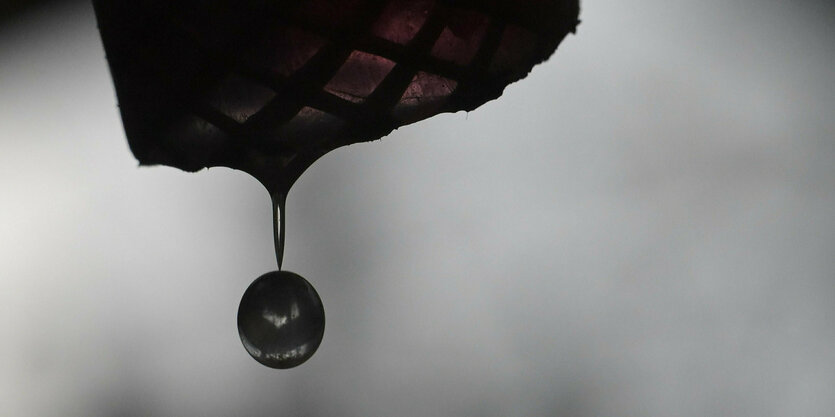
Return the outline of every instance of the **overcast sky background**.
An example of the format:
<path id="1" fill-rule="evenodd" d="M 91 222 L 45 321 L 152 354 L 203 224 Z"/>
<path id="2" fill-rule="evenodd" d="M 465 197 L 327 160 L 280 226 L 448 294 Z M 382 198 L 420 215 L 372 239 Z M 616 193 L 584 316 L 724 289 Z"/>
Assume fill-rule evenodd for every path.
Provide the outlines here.
<path id="1" fill-rule="evenodd" d="M 260 366 L 246 354 L 237 335 L 235 311 L 250 281 L 275 267 L 268 195 L 253 178 L 221 167 L 191 175 L 168 167 L 138 168 L 125 139 L 90 2 L 73 2 L 32 11 L 0 27 L 0 416 L 707 416 L 824 416 L 835 411 L 835 12 L 825 1 L 715 0 L 586 0 L 578 35 L 569 37 L 552 58 L 498 99 L 471 113 L 446 114 L 399 130 L 380 141 L 337 150 L 318 161 L 297 183 L 289 196 L 286 268 L 309 278 L 323 299 L 328 319 L 324 341 L 316 355 L 300 368 L 281 372 Z"/>

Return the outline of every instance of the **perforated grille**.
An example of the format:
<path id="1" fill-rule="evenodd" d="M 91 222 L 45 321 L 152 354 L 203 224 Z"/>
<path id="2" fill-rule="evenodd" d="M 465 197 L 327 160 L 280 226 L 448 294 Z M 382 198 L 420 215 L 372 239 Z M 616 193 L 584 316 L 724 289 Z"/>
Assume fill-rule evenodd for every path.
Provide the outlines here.
<path id="1" fill-rule="evenodd" d="M 446 111 L 470 110 L 500 95 L 506 85 L 525 76 L 533 66 L 548 57 L 567 33 L 577 26 L 578 0 L 478 1 L 428 0 L 190 1 L 146 1 L 96 0 L 96 10 L 119 98 L 126 132 L 135 155 L 143 164 L 166 164 L 189 170 L 219 165 L 245 170 L 267 183 L 292 181 L 315 159 L 334 148 L 352 143 L 377 139 L 396 128 Z"/>

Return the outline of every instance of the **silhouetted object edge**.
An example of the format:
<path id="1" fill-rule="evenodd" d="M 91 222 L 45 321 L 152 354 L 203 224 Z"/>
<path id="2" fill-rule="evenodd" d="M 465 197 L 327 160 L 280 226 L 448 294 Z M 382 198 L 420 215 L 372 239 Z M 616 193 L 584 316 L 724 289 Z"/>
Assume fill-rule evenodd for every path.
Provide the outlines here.
<path id="1" fill-rule="evenodd" d="M 525 77 L 533 67 L 549 58 L 566 35 L 577 28 L 579 0 L 479 1 L 433 0 L 322 0 L 230 1 L 94 0 L 95 10 L 113 78 L 125 130 L 132 152 L 142 165 L 167 165 L 191 172 L 214 166 L 224 166 L 249 172 L 273 194 L 286 195 L 293 183 L 312 163 L 327 152 L 349 144 L 377 140 L 397 128 L 443 112 L 469 111 L 500 96 L 507 85 Z M 327 89 L 351 56 L 360 56 L 365 65 L 381 63 L 392 67 L 367 96 L 358 98 Z M 258 53 L 295 57 L 290 52 L 321 40 L 324 44 L 291 74 L 281 74 L 260 63 Z M 426 7 L 415 19 L 423 19 L 406 42 L 401 39 L 406 30 L 397 31 L 398 8 Z M 496 71 L 497 55 L 517 52 L 529 47 L 525 60 Z M 423 97 L 413 91 L 419 77 L 424 77 L 423 91 L 434 89 L 436 95 Z M 517 45 L 501 50 L 511 30 L 521 33 Z M 398 113 L 411 90 L 412 109 Z M 348 74 L 349 79 L 364 80 L 365 74 Z M 461 55 L 472 55 L 464 62 L 456 62 Z M 250 114 L 246 106 L 262 105 Z M 301 127 L 293 128 L 294 121 L 301 120 Z M 477 46 L 470 41 L 479 35 Z"/>

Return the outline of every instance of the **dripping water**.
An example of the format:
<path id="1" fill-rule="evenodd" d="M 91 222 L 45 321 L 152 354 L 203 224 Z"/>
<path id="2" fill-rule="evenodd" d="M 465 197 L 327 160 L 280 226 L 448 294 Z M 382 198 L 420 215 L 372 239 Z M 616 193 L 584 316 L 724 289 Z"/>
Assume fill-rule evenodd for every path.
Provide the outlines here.
<path id="1" fill-rule="evenodd" d="M 271 192 L 274 244 L 278 270 L 266 273 L 254 281 L 245 291 L 238 309 L 238 332 L 245 349 L 257 362 L 272 368 L 283 369 L 295 367 L 306 361 L 314 354 L 321 342 L 324 333 L 325 315 L 321 299 L 313 286 L 305 279 L 299 275 L 282 269 L 286 228 L 286 192 Z"/>
<path id="2" fill-rule="evenodd" d="M 273 210 L 273 224 L 274 246 L 278 271 L 282 269 L 285 241 L 286 219 L 285 215 L 286 209 L 286 194 L 282 193 L 275 193 L 271 195 Z"/>

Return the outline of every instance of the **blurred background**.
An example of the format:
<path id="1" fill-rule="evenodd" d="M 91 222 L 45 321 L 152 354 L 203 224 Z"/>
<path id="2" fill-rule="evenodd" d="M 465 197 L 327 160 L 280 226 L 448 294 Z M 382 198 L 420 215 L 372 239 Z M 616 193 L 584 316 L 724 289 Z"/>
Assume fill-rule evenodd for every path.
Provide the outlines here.
<path id="1" fill-rule="evenodd" d="M 496 100 L 471 113 L 448 114 L 402 128 L 380 141 L 339 149 L 319 160 L 299 181 L 289 195 L 286 267 L 310 279 L 324 300 L 328 323 L 322 347 L 308 363 L 286 372 L 263 368 L 247 355 L 237 335 L 236 314 L 240 296 L 252 280 L 275 267 L 268 195 L 252 177 L 219 167 L 191 175 L 168 167 L 139 168 L 126 143 L 91 5 L 88 1 L 5 2 L 0 19 L 0 416 L 824 416 L 835 411 L 835 8 L 824 0 L 584 1 L 579 34 L 567 38 L 554 57 Z"/>

